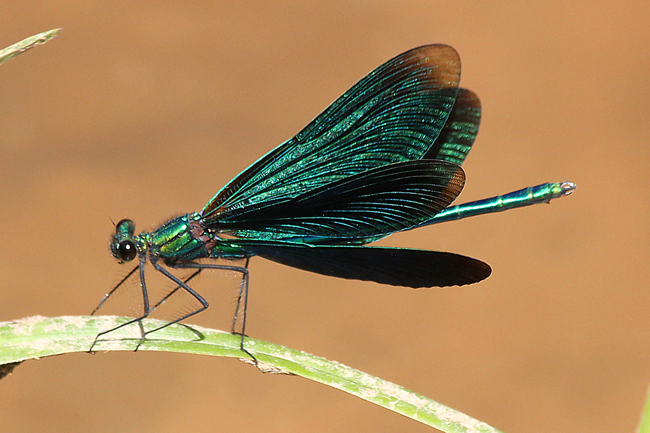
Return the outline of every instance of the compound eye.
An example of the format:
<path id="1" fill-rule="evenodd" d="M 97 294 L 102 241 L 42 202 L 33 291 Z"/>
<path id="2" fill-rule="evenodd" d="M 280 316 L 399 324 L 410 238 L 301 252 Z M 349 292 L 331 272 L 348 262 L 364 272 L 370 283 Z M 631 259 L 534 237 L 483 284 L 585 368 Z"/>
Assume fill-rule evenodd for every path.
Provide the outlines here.
<path id="1" fill-rule="evenodd" d="M 124 262 L 128 262 L 133 260 L 137 256 L 137 251 L 134 243 L 130 240 L 126 240 L 119 243 L 117 251 L 118 258 Z"/>

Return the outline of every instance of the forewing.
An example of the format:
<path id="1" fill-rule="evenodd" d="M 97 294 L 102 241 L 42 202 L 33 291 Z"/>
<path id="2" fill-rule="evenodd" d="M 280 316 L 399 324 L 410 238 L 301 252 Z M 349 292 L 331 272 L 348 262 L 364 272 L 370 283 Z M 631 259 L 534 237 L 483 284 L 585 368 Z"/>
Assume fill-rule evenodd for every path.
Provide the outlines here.
<path id="1" fill-rule="evenodd" d="M 303 194 L 289 201 L 267 202 L 254 206 L 247 206 L 227 211 L 204 220 L 204 225 L 218 232 L 227 233 L 242 239 L 273 240 L 298 239 L 302 242 L 318 244 L 364 243 L 413 226 L 427 220 L 450 204 L 461 192 L 464 182 L 464 174 L 460 166 L 442 161 L 419 160 L 396 163 L 370 170 L 321 187 Z"/>
<path id="2" fill-rule="evenodd" d="M 269 201 L 287 200 L 345 178 L 392 163 L 420 159 L 427 153 L 440 133 L 453 107 L 460 77 L 460 60 L 455 50 L 447 45 L 428 45 L 408 51 L 387 62 L 369 74 L 338 99 L 294 137 L 267 154 L 226 185 L 201 211 L 207 217 L 241 207 L 252 206 Z"/>

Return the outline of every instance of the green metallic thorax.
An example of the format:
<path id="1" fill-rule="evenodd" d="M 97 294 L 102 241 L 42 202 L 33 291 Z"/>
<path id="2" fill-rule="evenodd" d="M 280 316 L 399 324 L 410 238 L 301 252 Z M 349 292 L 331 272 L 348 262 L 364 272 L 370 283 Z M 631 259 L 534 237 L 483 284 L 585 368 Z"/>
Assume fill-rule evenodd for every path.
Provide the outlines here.
<path id="1" fill-rule="evenodd" d="M 202 258 L 238 258 L 245 257 L 246 253 L 240 249 L 230 246 L 227 240 L 219 239 L 215 233 L 202 226 L 201 217 L 197 212 L 181 216 L 169 221 L 151 233 L 144 232 L 134 238 L 138 248 L 142 252 L 148 251 L 151 258 L 162 258 L 169 263 L 181 261 L 190 261 Z"/>

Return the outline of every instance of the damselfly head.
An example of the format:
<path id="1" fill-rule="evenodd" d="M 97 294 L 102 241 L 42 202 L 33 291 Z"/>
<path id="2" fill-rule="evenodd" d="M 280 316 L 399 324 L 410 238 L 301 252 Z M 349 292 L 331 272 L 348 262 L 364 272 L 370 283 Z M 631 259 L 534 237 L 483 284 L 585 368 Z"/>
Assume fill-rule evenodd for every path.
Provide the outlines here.
<path id="1" fill-rule="evenodd" d="M 110 246 L 113 256 L 120 260 L 120 263 L 132 261 L 137 256 L 137 249 L 134 240 L 135 224 L 130 219 L 123 219 L 116 224 L 116 231 L 114 235 Z"/>

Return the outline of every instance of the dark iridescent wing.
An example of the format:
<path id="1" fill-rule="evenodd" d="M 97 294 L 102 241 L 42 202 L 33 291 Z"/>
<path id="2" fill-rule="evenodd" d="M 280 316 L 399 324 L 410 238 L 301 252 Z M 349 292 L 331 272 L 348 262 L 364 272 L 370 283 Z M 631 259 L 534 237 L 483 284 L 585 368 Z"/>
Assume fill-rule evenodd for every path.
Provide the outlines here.
<path id="1" fill-rule="evenodd" d="M 391 163 L 421 159 L 428 151 L 440 133 L 453 107 L 460 77 L 460 60 L 455 50 L 447 45 L 428 45 L 408 51 L 387 62 L 369 74 L 344 94 L 293 138 L 284 143 L 259 160 L 226 185 L 203 209 L 202 214 L 208 219 L 221 213 L 270 201 L 286 201 L 333 182 Z"/>
<path id="2" fill-rule="evenodd" d="M 410 228 L 427 220 L 448 206 L 460 193 L 464 184 L 464 174 L 460 166 L 443 161 L 422 160 L 396 163 L 370 170 L 315 189 L 294 198 L 290 201 L 272 200 L 253 206 L 245 206 L 217 214 L 203 223 L 221 233 L 228 233 L 243 239 L 274 240 L 298 239 L 308 243 L 363 243 L 375 238 Z"/>
<path id="3" fill-rule="evenodd" d="M 235 241 L 234 245 L 256 255 L 285 265 L 315 273 L 342 278 L 378 282 L 376 283 L 417 288 L 424 287 L 463 285 L 478 282 L 488 277 L 491 272 L 490 266 L 484 262 L 468 257 L 451 253 L 412 249 L 354 246 L 316 246 L 284 242 L 257 242 Z"/>
<path id="4" fill-rule="evenodd" d="M 424 159 L 438 159 L 461 165 L 471 149 L 479 130 L 481 115 L 481 105 L 478 96 L 473 92 L 463 88 L 459 88 L 455 104 L 445 125 L 439 136 L 433 145 L 424 157 Z"/>

